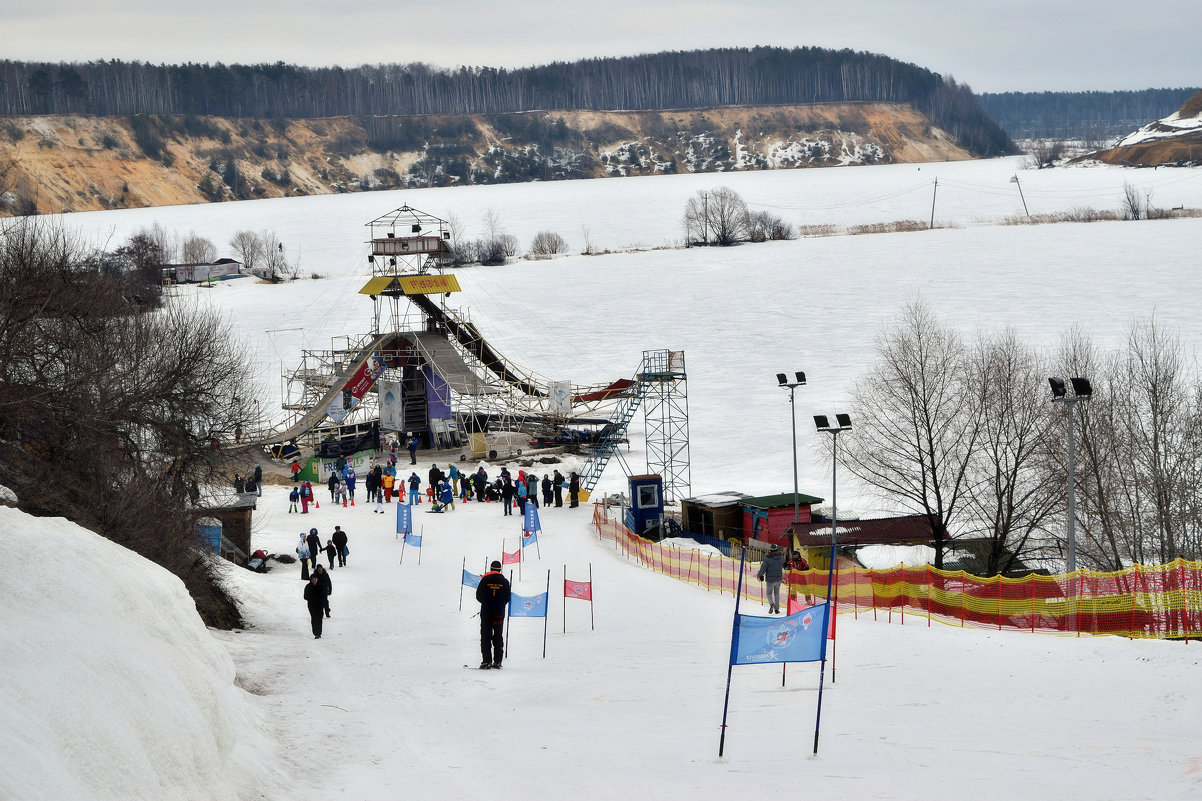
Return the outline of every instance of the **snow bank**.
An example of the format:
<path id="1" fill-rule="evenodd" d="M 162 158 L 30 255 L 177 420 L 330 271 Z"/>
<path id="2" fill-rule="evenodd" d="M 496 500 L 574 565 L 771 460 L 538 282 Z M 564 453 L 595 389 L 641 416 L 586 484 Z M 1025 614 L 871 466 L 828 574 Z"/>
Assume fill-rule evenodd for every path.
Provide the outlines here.
<path id="1" fill-rule="evenodd" d="M 0 508 L 0 542 L 10 561 L 4 574 L 5 602 L 0 608 L 0 629 L 5 632 L 4 681 L 0 683 L 0 709 L 4 710 L 0 741 L 0 797 L 11 800 L 65 798 L 234 799 L 255 796 L 252 764 L 270 754 L 269 740 L 260 736 L 246 694 L 235 686 L 235 664 L 202 623 L 180 579 L 147 560 L 62 518 L 35 518 L 11 508 Z"/>

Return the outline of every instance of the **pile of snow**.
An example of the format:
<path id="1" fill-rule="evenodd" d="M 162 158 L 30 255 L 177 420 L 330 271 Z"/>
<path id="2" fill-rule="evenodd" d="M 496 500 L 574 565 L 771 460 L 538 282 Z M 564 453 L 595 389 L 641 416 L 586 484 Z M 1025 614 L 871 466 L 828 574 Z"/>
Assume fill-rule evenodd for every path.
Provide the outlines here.
<path id="1" fill-rule="evenodd" d="M 6 558 L 0 625 L 5 637 L 0 703 L 0 797 L 7 799 L 171 798 L 234 799 L 248 797 L 270 774 L 263 766 L 272 758 L 274 744 L 260 732 L 245 692 L 236 686 L 234 661 L 204 627 L 180 579 L 134 553 L 64 519 L 34 518 L 13 508 L 0 508 L 0 536 Z"/>

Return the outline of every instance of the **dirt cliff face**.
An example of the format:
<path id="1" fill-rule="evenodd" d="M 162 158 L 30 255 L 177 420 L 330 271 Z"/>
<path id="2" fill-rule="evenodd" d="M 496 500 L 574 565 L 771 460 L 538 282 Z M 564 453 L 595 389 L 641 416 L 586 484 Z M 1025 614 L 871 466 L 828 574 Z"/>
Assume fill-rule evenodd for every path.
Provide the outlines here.
<path id="1" fill-rule="evenodd" d="M 1119 146 L 1082 157 L 1102 161 L 1106 163 L 1129 166 L 1154 166 L 1171 165 L 1190 166 L 1202 163 L 1202 90 L 1190 97 L 1178 111 L 1166 118 L 1149 123 L 1125 138 Z"/>
<path id="2" fill-rule="evenodd" d="M 884 103 L 848 103 L 644 112 L 561 111 L 455 117 L 265 120 L 183 117 L 14 117 L 0 120 L 0 213 L 49 213 L 204 202 L 253 197 L 277 197 L 420 186 L 636 175 L 958 160 L 973 156 L 910 106 Z"/>

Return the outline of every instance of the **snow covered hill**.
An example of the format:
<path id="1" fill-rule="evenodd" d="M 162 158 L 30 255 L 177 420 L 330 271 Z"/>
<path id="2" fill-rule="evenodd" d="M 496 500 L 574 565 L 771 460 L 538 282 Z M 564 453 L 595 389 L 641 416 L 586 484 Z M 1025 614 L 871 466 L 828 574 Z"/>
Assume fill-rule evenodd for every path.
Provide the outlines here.
<path id="1" fill-rule="evenodd" d="M 1188 99 L 1178 111 L 1162 119 L 1149 123 L 1121 140 L 1116 147 L 1090 157 L 1107 163 L 1131 166 L 1196 165 L 1202 162 L 1202 89 Z"/>

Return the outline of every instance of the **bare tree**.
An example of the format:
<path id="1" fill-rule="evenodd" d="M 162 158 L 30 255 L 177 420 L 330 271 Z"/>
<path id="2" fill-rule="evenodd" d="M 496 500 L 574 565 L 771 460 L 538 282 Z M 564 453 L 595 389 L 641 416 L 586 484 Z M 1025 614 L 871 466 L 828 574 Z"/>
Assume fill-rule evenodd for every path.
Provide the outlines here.
<path id="1" fill-rule="evenodd" d="M 1020 343 L 1012 331 L 989 337 L 980 337 L 968 355 L 968 381 L 989 390 L 981 394 L 980 432 L 969 462 L 970 487 L 965 496 L 965 534 L 980 544 L 980 575 L 1006 574 L 1025 566 L 1024 559 L 1041 544 L 1064 500 L 1064 480 L 1049 480 L 1049 431 L 1054 422 L 1046 390 L 1047 367 L 1032 350 Z"/>
<path id="2" fill-rule="evenodd" d="M 188 236 L 183 239 L 180 246 L 180 256 L 183 264 L 211 264 L 217 258 L 217 248 L 209 239 L 197 236 L 194 232 L 190 232 Z"/>
<path id="3" fill-rule="evenodd" d="M 254 231 L 242 230 L 235 233 L 229 243 L 234 250 L 242 264 L 246 267 L 248 271 L 258 267 L 265 255 L 265 250 L 262 240 Z"/>
<path id="4" fill-rule="evenodd" d="M 534 236 L 530 248 L 530 253 L 537 255 L 553 255 L 567 252 L 568 248 L 567 242 L 558 233 L 547 231 L 541 231 Z"/>
<path id="5" fill-rule="evenodd" d="M 293 280 L 297 277 L 298 267 L 287 259 L 284 245 L 278 238 L 274 231 L 265 230 L 258 237 L 262 247 L 262 266 L 270 274 L 270 280 L 275 281 L 287 279 Z"/>
<path id="6" fill-rule="evenodd" d="M 725 246 L 734 245 L 748 237 L 748 213 L 745 203 L 737 193 L 726 187 L 719 187 L 713 190 L 699 192 L 687 201 L 683 222 L 687 245 L 710 244 Z"/>
<path id="7" fill-rule="evenodd" d="M 1053 167 L 1064 157 L 1066 148 L 1065 144 L 1062 140 L 1041 139 L 1033 141 L 1029 153 L 1029 163 L 1037 169 L 1041 169 Z"/>
<path id="8" fill-rule="evenodd" d="M 208 560 L 198 559 L 192 516 L 185 494 L 188 482 L 208 483 L 222 466 L 223 453 L 210 450 L 207 432 L 232 429 L 240 413 L 236 399 L 251 397 L 251 367 L 218 314 L 198 305 L 171 305 L 154 312 L 126 297 L 117 284 L 93 268 L 86 253 L 59 228 L 23 221 L 0 226 L 0 325 L 0 482 L 14 489 L 22 509 L 33 514 L 65 516 L 159 563 L 185 580 L 206 623 L 230 625 L 239 622 L 238 610 L 221 589 Z"/>
<path id="9" fill-rule="evenodd" d="M 968 489 L 970 460 L 979 438 L 984 388 L 969 380 L 965 364 L 965 348 L 954 331 L 941 327 L 933 313 L 921 302 L 914 302 L 903 309 L 890 329 L 882 330 L 877 339 L 877 361 L 853 393 L 857 419 L 855 436 L 848 437 L 844 452 L 846 467 L 860 480 L 887 497 L 926 516 L 930 525 L 936 552 L 935 567 L 942 567 L 943 557 Z"/>
<path id="10" fill-rule="evenodd" d="M 1131 184 L 1124 182 L 1124 194 L 1121 208 L 1124 218 L 1128 220 L 1140 220 L 1147 218 L 1150 205 L 1150 194 L 1142 194 L 1138 188 Z"/>

